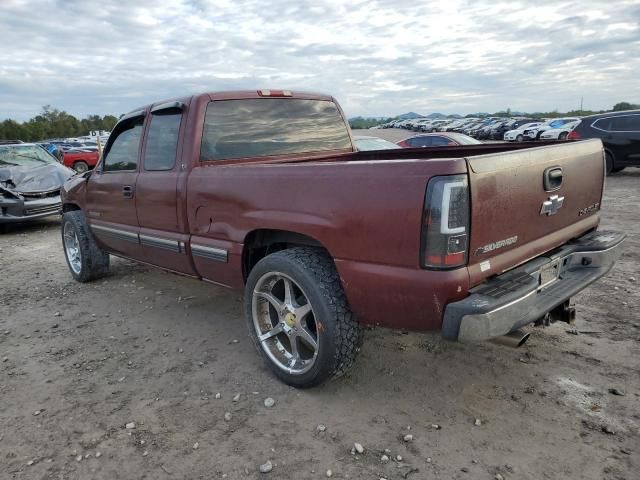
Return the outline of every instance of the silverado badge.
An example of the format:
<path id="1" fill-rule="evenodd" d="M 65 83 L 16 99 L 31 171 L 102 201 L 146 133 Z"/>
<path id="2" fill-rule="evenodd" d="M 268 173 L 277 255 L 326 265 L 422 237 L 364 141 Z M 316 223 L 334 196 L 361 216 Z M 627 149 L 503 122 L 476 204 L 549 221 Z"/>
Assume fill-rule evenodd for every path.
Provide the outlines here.
<path id="1" fill-rule="evenodd" d="M 515 244 L 518 240 L 518 235 L 511 237 L 488 244 L 478 248 L 475 253 L 476 255 L 480 255 L 488 253 L 493 251 L 499 249 Z"/>

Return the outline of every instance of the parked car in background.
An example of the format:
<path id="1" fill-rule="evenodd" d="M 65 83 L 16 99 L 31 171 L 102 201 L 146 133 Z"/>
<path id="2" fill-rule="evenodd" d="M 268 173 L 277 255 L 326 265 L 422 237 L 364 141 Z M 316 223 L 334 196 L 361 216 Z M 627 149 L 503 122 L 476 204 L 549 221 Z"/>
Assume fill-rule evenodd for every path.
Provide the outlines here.
<path id="1" fill-rule="evenodd" d="M 503 139 L 506 141 L 513 141 L 520 142 L 524 141 L 524 131 L 527 130 L 537 128 L 545 122 L 530 122 L 519 126 L 515 129 L 509 130 L 504 134 Z"/>
<path id="2" fill-rule="evenodd" d="M 376 150 L 397 149 L 401 147 L 392 142 L 383 139 L 378 137 L 370 136 L 353 136 L 355 144 L 358 151 L 369 151 Z"/>
<path id="3" fill-rule="evenodd" d="M 531 122 L 531 119 L 508 119 L 500 125 L 496 126 L 491 130 L 489 138 L 495 140 L 504 140 L 505 133 L 508 131 L 519 128 L 520 126 Z"/>
<path id="4" fill-rule="evenodd" d="M 523 131 L 524 140 L 540 140 L 540 137 L 544 131 L 551 129 L 559 128 L 568 123 L 576 121 L 580 119 L 576 117 L 568 117 L 564 118 L 559 118 L 551 120 L 533 128 L 529 128 Z"/>
<path id="5" fill-rule="evenodd" d="M 92 150 L 80 148 L 75 149 L 70 149 L 64 152 L 63 164 L 79 173 L 83 173 L 95 167 L 99 159 L 99 154 L 97 150 Z"/>
<path id="6" fill-rule="evenodd" d="M 463 134 L 451 132 L 437 132 L 439 133 L 422 134 L 413 136 L 398 142 L 397 145 L 403 148 L 438 147 L 482 144 L 482 142 Z"/>
<path id="7" fill-rule="evenodd" d="M 20 222 L 36 219 L 60 213 L 61 207 L 60 190 L 65 181 L 75 174 L 72 170 L 60 164 L 56 158 L 39 145 L 31 143 L 0 145 L 0 224 Z"/>
<path id="8" fill-rule="evenodd" d="M 567 137 L 572 140 L 576 140 L 592 138 L 599 138 L 603 143 L 605 151 L 607 173 L 619 172 L 628 166 L 640 166 L 640 110 L 613 112 L 584 117 Z"/>
<path id="9" fill-rule="evenodd" d="M 543 132 L 540 136 L 540 140 L 566 140 L 569 134 L 578 124 L 580 120 L 575 120 L 577 121 L 567 123 L 560 127 L 547 130 Z"/>

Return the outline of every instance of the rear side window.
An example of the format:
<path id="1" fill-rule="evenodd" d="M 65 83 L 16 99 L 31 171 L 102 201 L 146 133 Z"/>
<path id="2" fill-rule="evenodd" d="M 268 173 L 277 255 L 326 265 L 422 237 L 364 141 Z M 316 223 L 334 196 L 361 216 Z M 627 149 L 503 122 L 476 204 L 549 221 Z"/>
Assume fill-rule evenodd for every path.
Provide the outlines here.
<path id="1" fill-rule="evenodd" d="M 109 171 L 132 170 L 137 170 L 137 163 L 138 153 L 144 117 L 138 117 L 117 128 L 114 132 L 116 136 L 105 155 L 103 171 Z"/>
<path id="2" fill-rule="evenodd" d="M 155 171 L 172 170 L 175 166 L 178 137 L 182 115 L 180 111 L 169 111 L 156 112 L 152 115 L 145 145 L 144 166 L 145 170 L 150 171 Z"/>
<path id="3" fill-rule="evenodd" d="M 339 150 L 353 150 L 347 127 L 336 105 L 329 101 L 294 99 L 264 98 L 260 99 L 226 100 L 210 102 L 207 108 L 203 133 L 201 152 L 201 160 L 217 160 Z"/>
<path id="4" fill-rule="evenodd" d="M 431 146 L 432 142 L 432 137 L 415 137 L 417 138 L 412 138 L 407 141 L 408 144 L 412 147 L 426 147 Z"/>
<path id="5" fill-rule="evenodd" d="M 432 146 L 436 147 L 441 146 L 446 146 L 450 144 L 450 140 L 447 138 L 439 136 L 435 137 L 432 137 Z"/>
<path id="6" fill-rule="evenodd" d="M 610 130 L 615 131 L 640 131 L 640 115 L 625 115 L 622 116 L 610 118 L 611 124 Z"/>

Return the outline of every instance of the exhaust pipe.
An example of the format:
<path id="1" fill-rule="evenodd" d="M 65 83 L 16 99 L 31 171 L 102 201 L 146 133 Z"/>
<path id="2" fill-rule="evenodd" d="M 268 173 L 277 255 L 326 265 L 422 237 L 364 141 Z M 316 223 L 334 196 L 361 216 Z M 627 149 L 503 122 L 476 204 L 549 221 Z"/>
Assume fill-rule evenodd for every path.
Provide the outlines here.
<path id="1" fill-rule="evenodd" d="M 530 336 L 530 333 L 523 333 L 519 331 L 514 331 L 502 336 L 496 337 L 490 340 L 494 343 L 507 346 L 514 348 L 518 348 L 526 343 Z"/>

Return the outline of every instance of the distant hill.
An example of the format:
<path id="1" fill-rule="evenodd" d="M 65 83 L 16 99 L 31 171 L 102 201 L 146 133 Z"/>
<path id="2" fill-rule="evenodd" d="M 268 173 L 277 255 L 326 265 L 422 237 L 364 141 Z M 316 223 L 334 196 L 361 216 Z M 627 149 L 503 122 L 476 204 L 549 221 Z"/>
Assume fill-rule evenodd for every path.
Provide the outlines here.
<path id="1" fill-rule="evenodd" d="M 424 116 L 414 112 L 409 112 L 397 116 L 396 118 L 400 120 L 406 120 L 416 118 L 420 118 Z"/>

